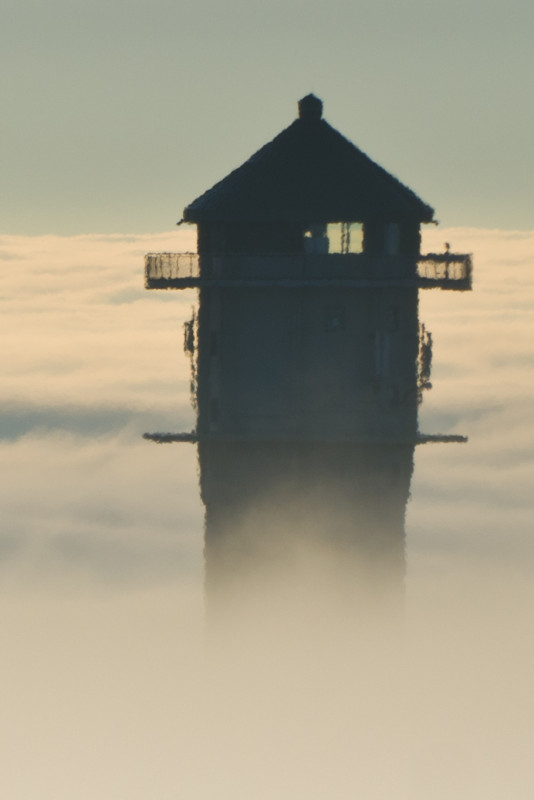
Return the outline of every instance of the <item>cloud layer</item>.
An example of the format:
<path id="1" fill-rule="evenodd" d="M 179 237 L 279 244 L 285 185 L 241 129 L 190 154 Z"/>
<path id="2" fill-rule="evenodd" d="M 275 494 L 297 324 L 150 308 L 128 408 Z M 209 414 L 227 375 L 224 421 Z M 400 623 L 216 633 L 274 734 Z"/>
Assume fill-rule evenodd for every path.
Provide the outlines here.
<path id="1" fill-rule="evenodd" d="M 407 519 L 408 546 L 407 621 L 402 643 L 386 645 L 373 629 L 356 633 L 350 614 L 335 606 L 336 585 L 327 583 L 312 604 L 303 628 L 288 617 L 280 586 L 259 597 L 257 624 L 251 630 L 250 616 L 236 619 L 231 646 L 215 652 L 202 646 L 202 509 L 198 494 L 196 452 L 190 445 L 156 446 L 139 438 L 146 429 L 186 429 L 194 423 L 189 404 L 189 367 L 182 349 L 182 327 L 194 298 L 175 292 L 149 294 L 143 290 L 142 257 L 146 250 L 193 249 L 189 233 L 155 236 L 1 237 L 4 280 L 2 302 L 4 396 L 0 408 L 3 523 L 0 538 L 1 629 L 3 640 L 0 736 L 4 757 L 0 788 L 10 800 L 189 798 L 203 800 L 366 798 L 370 800 L 531 797 L 531 773 L 533 640 L 531 635 L 534 436 L 532 422 L 534 344 L 534 233 L 433 229 L 426 234 L 427 250 L 442 249 L 445 240 L 457 251 L 475 253 L 474 293 L 422 292 L 420 316 L 434 335 L 433 389 L 425 394 L 420 427 L 426 433 L 466 433 L 466 445 L 426 445 L 418 448 Z"/>

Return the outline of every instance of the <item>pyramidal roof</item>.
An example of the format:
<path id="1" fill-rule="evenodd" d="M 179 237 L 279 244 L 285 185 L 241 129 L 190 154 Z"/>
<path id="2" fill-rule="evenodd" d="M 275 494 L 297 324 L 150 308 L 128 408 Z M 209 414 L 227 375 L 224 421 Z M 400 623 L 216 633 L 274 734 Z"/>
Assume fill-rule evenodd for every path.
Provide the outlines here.
<path id="1" fill-rule="evenodd" d="M 307 224 L 323 222 L 379 220 L 393 222 L 431 222 L 434 211 L 413 192 L 372 160 L 322 118 L 322 102 L 312 94 L 299 101 L 299 117 L 276 137 L 258 151 L 247 161 L 185 208 L 184 220 L 189 222 L 278 221 L 293 221 Z"/>

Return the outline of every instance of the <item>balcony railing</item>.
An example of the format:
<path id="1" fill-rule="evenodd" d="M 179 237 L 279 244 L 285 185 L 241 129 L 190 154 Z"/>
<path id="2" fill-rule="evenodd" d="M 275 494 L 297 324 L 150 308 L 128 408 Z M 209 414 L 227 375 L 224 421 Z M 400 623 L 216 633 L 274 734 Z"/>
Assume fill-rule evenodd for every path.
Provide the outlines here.
<path id="1" fill-rule="evenodd" d="M 199 266 L 199 259 L 198 254 L 190 252 L 179 253 L 165 252 L 160 253 L 149 253 L 145 255 L 145 273 L 147 284 L 147 288 L 158 288 L 148 285 L 150 281 L 178 281 L 184 279 L 192 279 L 200 277 Z"/>
<path id="2" fill-rule="evenodd" d="M 145 270 L 146 288 L 151 289 L 206 287 L 259 287 L 274 286 L 289 287 L 308 286 L 401 287 L 438 288 L 464 291 L 472 288 L 472 264 L 470 255 L 448 253 L 421 255 L 417 259 L 400 256 L 377 256 L 366 254 L 322 254 L 246 256 L 240 255 L 213 256 L 204 262 L 201 276 L 198 254 L 192 253 L 148 253 L 145 258 Z"/>
<path id="3" fill-rule="evenodd" d="M 424 280 L 437 281 L 455 281 L 468 282 L 471 286 L 472 278 L 472 260 L 470 255 L 455 254 L 446 252 L 438 254 L 432 253 L 419 257 L 417 266 L 418 276 Z"/>

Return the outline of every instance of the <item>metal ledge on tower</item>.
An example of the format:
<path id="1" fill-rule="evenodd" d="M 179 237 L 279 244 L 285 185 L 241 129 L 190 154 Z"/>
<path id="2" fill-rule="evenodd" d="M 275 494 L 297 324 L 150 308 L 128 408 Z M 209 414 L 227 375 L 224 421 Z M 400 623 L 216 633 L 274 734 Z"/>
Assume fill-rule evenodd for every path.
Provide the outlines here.
<path id="1" fill-rule="evenodd" d="M 219 434 L 215 433 L 201 434 L 194 431 L 178 433 L 143 433 L 143 439 L 160 444 L 179 443 L 190 443 L 194 444 L 204 441 L 216 441 L 249 442 L 253 441 L 306 442 L 336 443 L 340 441 L 357 445 L 379 444 L 384 445 L 418 445 L 432 443 L 465 443 L 469 440 L 467 436 L 453 434 L 449 435 L 439 434 L 432 435 L 418 433 L 414 436 L 382 437 L 374 435 L 352 437 L 326 437 L 322 435 L 318 437 L 311 435 L 301 436 L 287 435 L 262 437 L 261 435 L 253 436 L 249 434 Z"/>

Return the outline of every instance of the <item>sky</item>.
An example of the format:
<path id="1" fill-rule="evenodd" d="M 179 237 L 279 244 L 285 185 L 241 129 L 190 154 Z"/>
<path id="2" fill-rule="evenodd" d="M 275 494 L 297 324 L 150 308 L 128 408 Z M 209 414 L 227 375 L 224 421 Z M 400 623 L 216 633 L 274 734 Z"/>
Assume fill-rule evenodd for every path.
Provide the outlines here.
<path id="1" fill-rule="evenodd" d="M 333 625 L 328 603 L 337 591 L 319 596 L 312 613 L 328 621 L 315 642 L 292 628 L 276 643 L 238 628 L 237 647 L 216 658 L 206 645 L 203 600 L 203 518 L 195 447 L 188 445 L 157 445 L 141 439 L 143 431 L 189 430 L 195 422 L 189 399 L 189 364 L 183 352 L 183 322 L 189 318 L 195 292 L 145 292 L 141 267 L 146 250 L 191 249 L 192 232 L 59 236 L 0 235 L 2 269 L 1 314 L 3 396 L 0 406 L 1 430 L 0 633 L 3 651 L 0 686 L 0 794 L 14 800 L 189 798 L 193 800 L 269 798 L 322 800 L 326 797 L 416 800 L 531 798 L 532 676 L 534 653 L 531 618 L 534 551 L 532 536 L 534 282 L 532 276 L 534 233 L 433 227 L 427 231 L 425 249 L 436 250 L 445 238 L 455 250 L 475 253 L 474 292 L 421 291 L 420 315 L 434 338 L 433 389 L 426 393 L 419 420 L 422 432 L 467 434 L 468 444 L 418 446 L 407 512 L 406 628 L 403 645 L 391 652 L 375 638 L 355 637 L 353 622 Z M 278 620 L 283 619 L 283 592 L 263 598 Z"/>
<path id="2" fill-rule="evenodd" d="M 175 0 L 117 0 L 113 3 L 79 0 L 4 0 L 0 27 L 2 68 L 0 150 L 3 156 L 0 231 L 15 234 L 145 233 L 172 230 L 184 207 L 294 120 L 298 99 L 312 91 L 324 100 L 326 119 L 435 208 L 441 224 L 513 229 L 532 227 L 532 131 L 534 116 L 530 85 L 534 64 L 531 36 L 534 23 L 534 7 L 526 0 L 328 0 L 224 0 L 187 3 Z"/>
<path id="3" fill-rule="evenodd" d="M 47 0 L 3 0 L 0 30 L 2 193 L 0 213 L 1 310 L 0 493 L 0 635 L 3 655 L 0 673 L 0 794 L 14 800 L 174 799 L 209 800 L 368 798 L 491 800 L 532 798 L 532 586 L 533 354 L 532 109 L 530 86 L 534 6 L 522 0 L 423 1 L 203 0 L 188 4 L 166 0 Z M 275 650 L 254 639 L 258 651 L 229 653 L 224 669 L 212 670 L 204 639 L 202 509 L 196 451 L 191 445 L 156 445 L 142 440 L 142 432 L 190 430 L 194 425 L 182 333 L 195 293 L 145 292 L 141 268 L 145 251 L 194 250 L 194 231 L 174 228 L 184 206 L 293 121 L 299 98 L 312 91 L 324 100 L 326 119 L 434 207 L 442 227 L 425 231 L 424 249 L 472 252 L 476 263 L 473 293 L 422 292 L 420 316 L 434 336 L 433 390 L 426 392 L 419 423 L 423 433 L 466 434 L 468 444 L 418 446 L 407 514 L 407 626 L 404 646 L 392 655 L 373 640 L 367 652 L 350 627 L 326 632 L 306 650 L 297 633 Z"/>

